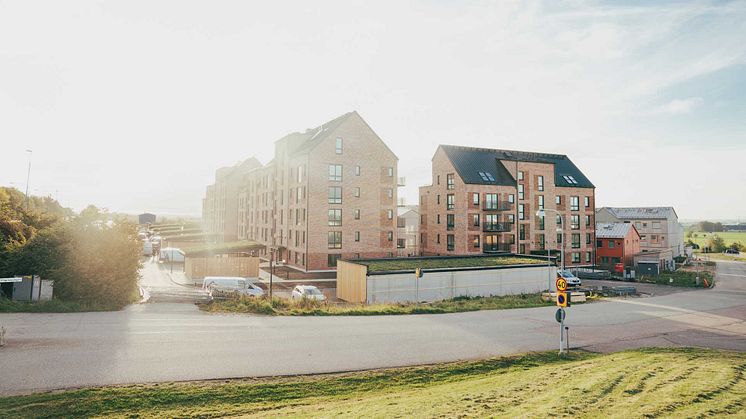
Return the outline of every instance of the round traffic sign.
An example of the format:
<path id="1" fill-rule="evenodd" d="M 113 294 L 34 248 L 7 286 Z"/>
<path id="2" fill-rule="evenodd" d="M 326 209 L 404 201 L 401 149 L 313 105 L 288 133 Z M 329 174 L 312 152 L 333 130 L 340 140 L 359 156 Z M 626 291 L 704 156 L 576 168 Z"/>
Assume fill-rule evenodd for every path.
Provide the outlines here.
<path id="1" fill-rule="evenodd" d="M 560 323 L 565 320 L 566 314 L 566 313 L 564 309 L 560 308 L 558 308 L 555 314 L 555 318 L 558 323 Z"/>
<path id="2" fill-rule="evenodd" d="M 564 278 L 560 277 L 559 276 L 556 280 L 556 287 L 558 291 L 566 291 L 567 289 L 568 284 L 566 280 Z"/>

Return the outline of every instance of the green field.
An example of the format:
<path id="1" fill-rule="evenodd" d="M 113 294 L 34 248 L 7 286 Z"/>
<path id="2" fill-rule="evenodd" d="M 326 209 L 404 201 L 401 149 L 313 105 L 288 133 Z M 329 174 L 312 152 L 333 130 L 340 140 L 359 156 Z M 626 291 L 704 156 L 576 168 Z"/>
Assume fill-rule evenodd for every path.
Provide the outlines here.
<path id="1" fill-rule="evenodd" d="M 746 232 L 720 232 L 714 233 L 694 232 L 691 240 L 697 244 L 701 247 L 705 245 L 708 239 L 711 235 L 715 234 L 723 238 L 727 246 L 734 242 L 740 242 L 746 245 Z M 685 236 L 685 240 L 686 242 L 689 238 Z"/>
<path id="2" fill-rule="evenodd" d="M 533 354 L 515 357 L 353 373 L 280 378 L 224 380 L 202 382 L 135 385 L 86 389 L 4 398 L 0 398 L 0 413 L 7 418 L 86 417 L 287 417 L 551 417 L 566 416 L 591 418 L 608 417 L 742 417 L 746 416 L 746 354 L 696 349 L 649 349 L 601 355 L 575 351 L 570 357 L 560 359 L 555 353 Z"/>

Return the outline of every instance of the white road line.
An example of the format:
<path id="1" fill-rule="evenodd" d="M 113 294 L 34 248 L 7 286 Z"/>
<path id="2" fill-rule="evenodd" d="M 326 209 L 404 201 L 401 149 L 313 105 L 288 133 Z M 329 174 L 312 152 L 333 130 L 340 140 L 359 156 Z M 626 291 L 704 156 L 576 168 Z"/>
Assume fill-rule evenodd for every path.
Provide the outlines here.
<path id="1" fill-rule="evenodd" d="M 738 274 L 722 273 L 717 273 L 717 275 L 724 275 L 731 276 L 742 277 L 746 278 L 746 275 L 742 274 Z"/>

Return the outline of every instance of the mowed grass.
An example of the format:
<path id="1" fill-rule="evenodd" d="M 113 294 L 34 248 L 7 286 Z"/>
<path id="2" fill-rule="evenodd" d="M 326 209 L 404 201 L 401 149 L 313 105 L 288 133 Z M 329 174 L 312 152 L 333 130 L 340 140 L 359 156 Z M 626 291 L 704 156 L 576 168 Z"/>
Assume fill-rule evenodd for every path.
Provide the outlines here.
<path id="1" fill-rule="evenodd" d="M 86 389 L 4 398 L 0 398 L 0 415 L 9 418 L 88 417 L 140 417 L 149 418 L 180 417 L 395 417 L 549 417 L 567 416 L 591 418 L 606 417 L 628 418 L 637 417 L 701 417 L 746 416 L 746 382 L 744 378 L 746 354 L 696 349 L 647 349 L 604 355 L 576 352 L 563 359 L 552 353 L 547 353 L 427 366 L 341 374 L 280 378 L 227 380 L 205 382 L 140 385 Z"/>
<path id="2" fill-rule="evenodd" d="M 313 300 L 302 300 L 294 301 L 286 299 L 274 298 L 274 304 L 270 305 L 269 300 L 265 298 L 257 298 L 245 296 L 230 296 L 222 301 L 217 299 L 207 303 L 199 305 L 200 309 L 210 312 L 237 313 L 248 313 L 268 315 L 297 316 L 360 316 L 383 315 L 434 314 L 439 314 L 485 310 L 527 308 L 553 305 L 552 301 L 542 301 L 540 293 L 500 296 L 478 297 L 461 297 L 429 303 L 421 303 L 355 304 L 330 304 Z"/>

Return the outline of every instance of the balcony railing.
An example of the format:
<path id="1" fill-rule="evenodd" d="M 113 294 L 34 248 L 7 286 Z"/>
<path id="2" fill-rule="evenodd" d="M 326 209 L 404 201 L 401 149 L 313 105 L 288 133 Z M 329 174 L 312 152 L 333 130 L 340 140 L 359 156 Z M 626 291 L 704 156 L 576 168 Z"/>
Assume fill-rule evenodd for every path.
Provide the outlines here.
<path id="1" fill-rule="evenodd" d="M 406 177 L 398 177 L 397 180 L 397 186 L 401 187 L 406 186 Z"/>
<path id="2" fill-rule="evenodd" d="M 512 209 L 513 204 L 512 204 L 508 202 L 503 202 L 497 203 L 485 202 L 483 205 L 482 209 L 485 211 L 507 211 Z"/>
<path id="3" fill-rule="evenodd" d="M 511 250 L 511 244 L 506 243 L 502 243 L 490 244 L 485 243 L 483 246 L 483 252 L 487 253 L 500 252 L 510 252 Z"/>
<path id="4" fill-rule="evenodd" d="M 483 232 L 504 232 L 511 231 L 512 227 L 512 224 L 508 222 L 497 222 L 493 223 L 483 223 Z"/>
<path id="5" fill-rule="evenodd" d="M 399 207 L 403 207 L 407 205 L 406 202 L 406 198 L 402 197 L 398 197 L 397 200 L 397 206 Z"/>

